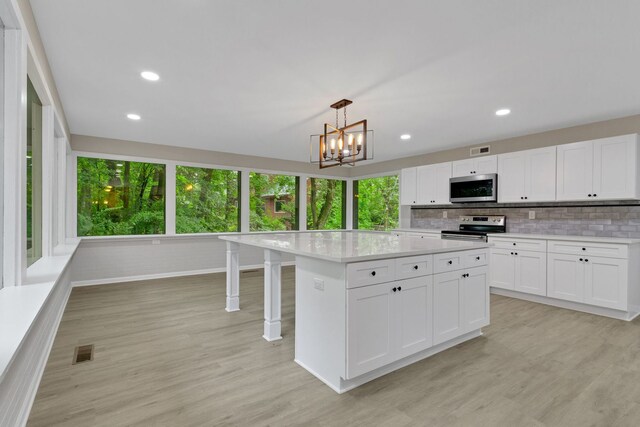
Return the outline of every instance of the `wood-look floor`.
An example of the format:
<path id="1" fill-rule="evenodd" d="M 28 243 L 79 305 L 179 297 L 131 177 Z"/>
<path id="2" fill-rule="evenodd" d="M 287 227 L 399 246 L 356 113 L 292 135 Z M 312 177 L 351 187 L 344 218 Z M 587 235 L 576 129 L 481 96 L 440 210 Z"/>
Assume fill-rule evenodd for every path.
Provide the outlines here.
<path id="1" fill-rule="evenodd" d="M 492 319 L 483 336 L 374 381 L 340 396 L 294 363 L 294 271 L 288 267 L 283 273 L 283 340 L 272 344 L 262 340 L 262 271 L 241 274 L 241 312 L 225 313 L 225 275 L 218 274 L 73 289 L 29 419 L 29 426 L 186 426 L 253 425 L 394 426 L 417 425 L 442 426 L 640 426 L 640 322 L 619 321 L 492 295 Z M 95 344 L 95 360 L 83 364 L 71 365 L 75 345 Z"/>

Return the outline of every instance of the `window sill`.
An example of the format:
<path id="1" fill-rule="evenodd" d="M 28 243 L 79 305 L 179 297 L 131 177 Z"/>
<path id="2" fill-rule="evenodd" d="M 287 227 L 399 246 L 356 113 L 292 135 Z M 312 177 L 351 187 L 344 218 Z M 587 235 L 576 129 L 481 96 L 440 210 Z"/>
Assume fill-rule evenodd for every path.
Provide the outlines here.
<path id="1" fill-rule="evenodd" d="M 135 240 L 139 241 L 152 240 L 175 239 L 209 238 L 214 238 L 219 236 L 234 235 L 257 234 L 276 234 L 287 233 L 310 232 L 352 231 L 354 230 L 338 229 L 334 229 L 330 230 L 306 230 L 302 231 L 296 230 L 262 231 L 238 232 L 197 233 L 174 234 L 172 235 L 167 234 L 145 235 L 124 235 L 102 236 L 88 236 L 78 237 L 84 242 L 91 242 L 95 241 L 99 242 L 106 241 L 124 241 Z"/>
<path id="2" fill-rule="evenodd" d="M 11 286 L 0 289 L 0 382 L 2 381 L 15 356 L 21 347 L 32 326 L 63 273 L 68 266 L 79 243 L 79 239 L 69 239 L 66 243 L 56 247 L 52 256 L 40 259 L 27 269 L 27 275 L 24 286 Z"/>

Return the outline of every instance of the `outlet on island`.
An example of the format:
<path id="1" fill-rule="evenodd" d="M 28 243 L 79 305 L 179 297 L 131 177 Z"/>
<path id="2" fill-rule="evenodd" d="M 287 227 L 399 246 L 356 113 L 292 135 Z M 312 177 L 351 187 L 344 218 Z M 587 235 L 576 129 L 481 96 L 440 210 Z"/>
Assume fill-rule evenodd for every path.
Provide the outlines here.
<path id="1" fill-rule="evenodd" d="M 535 211 L 529 211 L 529 219 L 531 219 L 531 220 L 536 218 L 536 216 Z"/>

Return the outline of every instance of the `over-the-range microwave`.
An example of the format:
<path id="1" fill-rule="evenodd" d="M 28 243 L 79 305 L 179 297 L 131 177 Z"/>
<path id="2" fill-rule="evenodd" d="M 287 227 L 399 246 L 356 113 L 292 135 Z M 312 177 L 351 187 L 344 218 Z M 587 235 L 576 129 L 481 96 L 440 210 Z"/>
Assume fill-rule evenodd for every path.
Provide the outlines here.
<path id="1" fill-rule="evenodd" d="M 455 203 L 488 202 L 497 202 L 497 174 L 485 174 L 483 175 L 474 175 L 454 178 L 450 178 L 450 202 Z"/>

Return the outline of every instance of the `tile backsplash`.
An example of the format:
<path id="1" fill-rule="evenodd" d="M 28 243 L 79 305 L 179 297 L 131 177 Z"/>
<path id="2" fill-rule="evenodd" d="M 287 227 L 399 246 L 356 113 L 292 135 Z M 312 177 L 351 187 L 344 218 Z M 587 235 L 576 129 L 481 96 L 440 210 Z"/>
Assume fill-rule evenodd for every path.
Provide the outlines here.
<path id="1" fill-rule="evenodd" d="M 640 238 L 640 202 L 624 202 L 607 202 L 596 204 L 569 204 L 551 203 L 531 204 L 526 206 L 518 205 L 490 205 L 457 206 L 436 208 L 412 208 L 411 213 L 411 227 L 429 229 L 457 229 L 460 215 L 507 215 L 507 232 L 514 233 L 569 235 L 612 237 Z M 535 211 L 535 219 L 529 219 L 529 211 Z M 448 218 L 443 218 L 443 211 L 447 211 Z"/>

